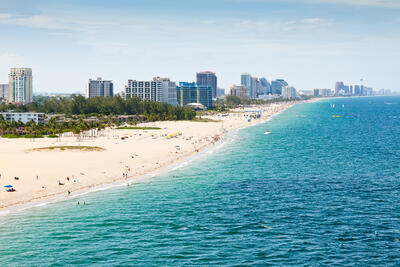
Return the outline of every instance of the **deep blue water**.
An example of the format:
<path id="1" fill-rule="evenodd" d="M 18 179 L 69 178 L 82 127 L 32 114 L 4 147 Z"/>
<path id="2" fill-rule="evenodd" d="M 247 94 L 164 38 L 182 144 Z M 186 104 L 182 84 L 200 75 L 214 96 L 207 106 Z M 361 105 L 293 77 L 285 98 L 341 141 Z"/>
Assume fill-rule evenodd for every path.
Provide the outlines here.
<path id="1" fill-rule="evenodd" d="M 230 136 L 227 143 L 211 155 L 204 156 L 181 169 L 134 185 L 90 194 L 79 198 L 25 211 L 0 220 L 0 266 L 16 266 L 113 265 L 117 266 L 204 265 L 349 266 L 400 266 L 400 98 L 375 97 L 326 100 L 317 103 L 298 105 L 275 117 L 272 121 L 242 130 Z M 86 205 L 76 205 L 77 200 L 86 201 Z M 263 135 L 267 129 L 273 134 Z M 340 114 L 342 118 L 331 118 Z"/>

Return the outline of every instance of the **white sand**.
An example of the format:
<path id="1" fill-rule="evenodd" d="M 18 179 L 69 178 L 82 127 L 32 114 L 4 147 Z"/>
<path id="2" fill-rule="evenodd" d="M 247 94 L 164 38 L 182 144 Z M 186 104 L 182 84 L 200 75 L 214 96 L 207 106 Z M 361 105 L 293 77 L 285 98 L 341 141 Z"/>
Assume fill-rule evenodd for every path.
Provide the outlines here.
<path id="1" fill-rule="evenodd" d="M 10 139 L 0 138 L 0 210 L 15 205 L 59 195 L 68 195 L 68 191 L 74 192 L 103 184 L 119 181 L 124 181 L 123 173 L 127 173 L 129 179 L 142 176 L 147 173 L 153 172 L 172 164 L 179 162 L 213 144 L 225 132 L 244 127 L 266 120 L 292 105 L 291 103 L 282 103 L 263 107 L 246 108 L 249 110 L 255 110 L 264 109 L 262 118 L 248 122 L 248 113 L 243 113 L 243 109 L 232 112 L 227 116 L 215 115 L 210 118 L 223 122 L 206 122 L 172 121 L 149 123 L 140 126 L 153 126 L 162 128 L 162 130 L 119 130 L 107 129 L 102 132 L 102 136 L 94 138 L 86 138 L 79 140 L 74 136 L 64 137 L 57 139 Z M 48 147 L 51 146 L 97 146 L 105 149 L 105 151 L 74 151 L 66 150 L 30 151 L 34 148 Z M 17 191 L 8 193 L 2 186 L 12 184 Z M 183 134 L 168 140 L 163 136 L 181 132 Z M 121 140 L 121 136 L 127 136 L 127 140 Z M 19 181 L 13 178 L 19 176 Z M 58 181 L 64 184 L 60 186 Z"/>

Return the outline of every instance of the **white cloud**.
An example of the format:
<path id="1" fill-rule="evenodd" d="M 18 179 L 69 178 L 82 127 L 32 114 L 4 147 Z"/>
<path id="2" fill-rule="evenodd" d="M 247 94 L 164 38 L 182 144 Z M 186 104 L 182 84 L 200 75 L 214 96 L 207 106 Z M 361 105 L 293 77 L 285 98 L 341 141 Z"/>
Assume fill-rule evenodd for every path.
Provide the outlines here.
<path id="1" fill-rule="evenodd" d="M 278 2 L 282 1 L 289 2 L 296 2 L 296 3 L 300 2 L 304 3 L 321 4 L 339 4 L 343 5 L 364 6 L 384 7 L 389 8 L 400 8 L 400 0 L 240 0 L 238 1 L 245 2 Z"/>
<path id="2" fill-rule="evenodd" d="M 0 13 L 0 19 L 7 19 L 12 17 L 12 15 L 7 13 Z"/>
<path id="3" fill-rule="evenodd" d="M 398 0 L 305 0 L 307 2 L 316 3 L 320 3 L 341 4 L 352 5 L 367 6 L 390 7 L 395 8 L 400 8 L 400 1 Z"/>
<path id="4" fill-rule="evenodd" d="M 314 29 L 321 26 L 322 27 L 328 25 L 328 23 L 326 20 L 319 18 L 306 18 L 298 20 L 243 20 L 235 24 L 239 28 L 260 31 L 282 31 L 303 30 L 309 30 Z"/>

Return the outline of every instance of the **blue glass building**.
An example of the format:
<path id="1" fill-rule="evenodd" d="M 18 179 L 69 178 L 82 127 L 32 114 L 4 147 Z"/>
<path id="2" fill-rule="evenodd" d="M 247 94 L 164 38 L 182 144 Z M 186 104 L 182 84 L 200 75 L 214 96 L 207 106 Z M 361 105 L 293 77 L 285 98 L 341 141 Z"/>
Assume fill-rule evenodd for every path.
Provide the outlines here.
<path id="1" fill-rule="evenodd" d="M 212 96 L 213 91 L 213 87 L 208 85 L 200 85 L 194 82 L 193 83 L 185 82 L 180 82 L 177 88 L 177 98 L 179 106 L 184 106 L 191 103 L 199 103 L 203 105 L 208 108 L 213 107 Z"/>

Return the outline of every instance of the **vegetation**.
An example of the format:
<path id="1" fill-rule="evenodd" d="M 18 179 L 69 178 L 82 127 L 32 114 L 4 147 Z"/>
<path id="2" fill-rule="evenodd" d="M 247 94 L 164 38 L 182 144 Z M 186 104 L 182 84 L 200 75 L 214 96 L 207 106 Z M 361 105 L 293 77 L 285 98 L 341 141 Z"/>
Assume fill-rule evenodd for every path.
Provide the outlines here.
<path id="1" fill-rule="evenodd" d="M 148 101 L 144 101 L 139 98 L 130 98 L 125 100 L 118 96 L 114 97 L 99 97 L 86 99 L 86 97 L 74 95 L 70 98 L 45 97 L 35 98 L 35 102 L 24 105 L 19 105 L 0 103 L 0 113 L 9 110 L 14 110 L 18 112 L 37 112 L 49 114 L 61 114 L 66 118 L 60 119 L 61 116 L 54 116 L 45 124 L 41 123 L 29 122 L 25 124 L 21 122 L 6 122 L 0 115 L 0 135 L 10 138 L 17 138 L 22 137 L 31 138 L 46 135 L 51 138 L 57 138 L 60 133 L 71 132 L 76 135 L 89 130 L 101 130 L 107 127 L 116 126 L 120 125 L 118 116 L 123 115 L 130 115 L 129 119 L 133 119 L 132 124 L 145 121 L 170 120 L 191 120 L 195 118 L 196 114 L 194 110 L 190 108 L 173 106 L 166 103 Z M 156 130 L 156 129 L 147 128 L 147 130 Z M 133 127 L 132 129 L 141 129 Z"/>
<path id="2" fill-rule="evenodd" d="M 52 146 L 48 147 L 36 148 L 29 150 L 32 151 L 36 151 L 55 150 L 59 150 L 63 151 L 67 150 L 71 150 L 90 151 L 103 151 L 106 149 L 96 146 Z"/>
<path id="3" fill-rule="evenodd" d="M 88 98 L 78 95 L 74 95 L 70 98 L 42 98 L 32 103 L 24 105 L 5 104 L 4 103 L 0 105 L 0 111 L 15 110 L 21 112 L 39 112 L 49 114 L 65 114 L 68 118 L 72 115 L 91 115 L 95 116 L 108 115 L 141 115 L 145 121 L 168 120 L 192 120 L 196 115 L 194 110 L 190 108 L 173 106 L 166 103 L 149 101 L 144 101 L 137 97 L 125 99 L 118 96 L 112 97 L 102 97 Z"/>
<path id="4" fill-rule="evenodd" d="M 161 130 L 161 128 L 157 127 L 118 127 L 115 129 L 122 130 Z"/>
<path id="5" fill-rule="evenodd" d="M 32 121 L 28 122 L 25 124 L 19 121 L 14 121 L 8 122 L 4 120 L 2 116 L 0 116 L 0 136 L 7 138 L 43 138 L 44 135 L 48 135 L 51 139 L 59 136 L 53 136 L 59 134 L 66 132 L 71 132 L 75 134 L 79 134 L 84 131 L 95 129 L 100 130 L 105 128 L 108 122 L 111 126 L 112 121 L 105 120 L 104 123 L 100 122 L 92 121 L 85 121 L 81 118 L 77 120 L 73 120 L 61 122 L 57 122 L 55 118 L 51 118 L 47 124 L 41 123 L 36 123 Z"/>
<path id="6" fill-rule="evenodd" d="M 5 134 L 1 136 L 3 138 L 7 138 L 11 139 L 18 138 L 43 138 L 43 135 L 27 134 L 23 135 L 11 134 Z"/>

